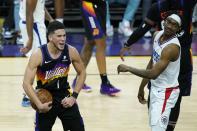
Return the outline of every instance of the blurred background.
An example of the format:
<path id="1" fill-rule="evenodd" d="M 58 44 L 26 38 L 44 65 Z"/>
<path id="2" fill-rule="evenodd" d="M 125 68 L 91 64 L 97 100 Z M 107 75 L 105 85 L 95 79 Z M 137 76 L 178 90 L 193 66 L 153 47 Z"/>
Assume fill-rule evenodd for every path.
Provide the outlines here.
<path id="1" fill-rule="evenodd" d="M 156 0 L 134 0 L 132 6 L 136 7 L 133 18 L 129 21 L 130 23 L 130 29 L 122 34 L 118 33 L 119 25 L 123 18 L 125 12 L 125 8 L 127 7 L 129 3 L 125 3 L 122 1 L 116 2 L 119 0 L 109 0 L 109 8 L 108 15 L 110 15 L 110 18 L 107 18 L 107 35 L 106 44 L 107 42 L 106 55 L 109 56 L 115 56 L 119 55 L 119 51 L 124 43 L 135 28 L 139 26 L 146 15 L 147 12 L 152 3 L 156 2 Z M 0 5 L 0 57 L 11 57 L 16 56 L 18 57 L 23 56 L 19 51 L 19 50 L 23 43 L 19 28 L 17 24 L 19 18 L 18 13 L 20 5 L 20 0 L 1 0 Z M 64 0 L 65 7 L 63 11 L 63 20 L 66 27 L 67 35 L 67 42 L 76 47 L 80 51 L 82 47 L 84 29 L 82 23 L 79 7 L 79 0 Z M 132 46 L 133 51 L 131 55 L 139 56 L 150 55 L 151 51 L 150 40 L 151 42 L 150 34 L 147 35 Z M 45 4 L 50 14 L 56 19 L 55 12 L 55 0 L 46 0 Z M 197 44 L 196 30 L 197 20 L 193 19 L 194 34 L 192 47 L 193 51 L 193 55 L 197 55 Z M 194 15 L 197 13 L 194 11 Z"/>

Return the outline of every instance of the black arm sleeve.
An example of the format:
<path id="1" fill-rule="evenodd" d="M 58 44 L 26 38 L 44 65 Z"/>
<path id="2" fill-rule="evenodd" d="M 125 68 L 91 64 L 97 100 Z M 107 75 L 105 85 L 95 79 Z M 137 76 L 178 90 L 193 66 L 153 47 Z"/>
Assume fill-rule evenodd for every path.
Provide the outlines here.
<path id="1" fill-rule="evenodd" d="M 139 28 L 135 30 L 124 45 L 125 47 L 129 47 L 130 46 L 136 42 L 142 37 L 143 37 L 145 33 L 151 29 L 152 25 L 145 23 L 143 23 Z"/>
<path id="2" fill-rule="evenodd" d="M 143 24 L 133 32 L 133 34 L 129 37 L 128 41 L 124 44 L 124 47 L 128 47 L 135 43 L 136 42 L 142 37 L 143 37 L 145 33 L 151 29 L 151 27 L 155 26 L 156 22 L 157 20 L 158 22 L 159 17 L 158 19 L 159 15 L 158 17 L 159 13 L 158 8 L 158 3 L 154 3 L 149 10 Z"/>

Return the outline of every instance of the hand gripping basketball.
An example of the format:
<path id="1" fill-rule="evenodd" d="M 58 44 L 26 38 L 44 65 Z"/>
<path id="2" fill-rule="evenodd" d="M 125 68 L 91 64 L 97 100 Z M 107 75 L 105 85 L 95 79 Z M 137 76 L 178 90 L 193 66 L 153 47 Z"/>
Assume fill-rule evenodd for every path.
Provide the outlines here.
<path id="1" fill-rule="evenodd" d="M 52 101 L 52 96 L 50 92 L 48 90 L 44 89 L 37 89 L 36 92 L 36 94 L 39 99 L 42 103 L 46 103 Z M 31 101 L 31 104 L 32 108 L 38 111 L 38 109 L 36 105 Z"/>

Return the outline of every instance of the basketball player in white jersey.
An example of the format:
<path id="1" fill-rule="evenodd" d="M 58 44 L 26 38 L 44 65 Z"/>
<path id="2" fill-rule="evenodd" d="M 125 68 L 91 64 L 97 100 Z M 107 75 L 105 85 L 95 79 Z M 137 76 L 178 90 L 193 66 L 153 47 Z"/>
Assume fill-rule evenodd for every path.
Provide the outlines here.
<path id="1" fill-rule="evenodd" d="M 53 19 L 48 12 L 45 7 L 45 0 L 21 0 L 20 6 L 19 15 L 21 19 L 19 24 L 22 36 L 23 42 L 24 40 L 24 45 L 20 50 L 23 54 L 29 57 L 34 49 L 35 49 L 41 45 L 45 44 L 47 43 L 46 32 L 45 19 L 49 21 L 49 22 L 53 21 Z M 30 106 L 30 102 L 28 98 L 27 98 L 25 94 L 22 101 L 22 106 L 27 107 L 25 106 Z"/>
<path id="2" fill-rule="evenodd" d="M 19 12 L 20 18 L 21 16 L 20 27 L 21 31 L 23 40 L 24 40 L 24 47 L 22 47 L 20 51 L 27 56 L 31 56 L 30 55 L 32 51 L 33 50 L 41 45 L 46 44 L 47 42 L 46 35 L 45 18 L 50 22 L 51 21 L 53 21 L 53 19 L 50 15 L 45 7 L 45 0 L 21 0 L 21 4 Z"/>
<path id="3" fill-rule="evenodd" d="M 149 121 L 152 131 L 164 131 L 166 130 L 171 110 L 175 105 L 179 95 L 180 90 L 179 89 L 178 77 L 180 68 L 180 54 L 181 54 L 179 41 L 176 35 L 180 30 L 181 24 L 181 20 L 179 16 L 174 13 L 166 18 L 164 25 L 164 30 L 157 32 L 153 40 L 154 44 L 153 45 L 153 53 L 150 61 L 148 65 L 146 70 L 134 68 L 123 64 L 119 65 L 117 69 L 119 74 L 119 72 L 130 72 L 136 75 L 144 78 L 141 83 L 139 91 L 138 98 L 141 103 L 145 103 L 144 94 L 144 88 L 146 84 L 150 81 L 151 87 L 150 85 L 150 90 L 149 113 Z"/>

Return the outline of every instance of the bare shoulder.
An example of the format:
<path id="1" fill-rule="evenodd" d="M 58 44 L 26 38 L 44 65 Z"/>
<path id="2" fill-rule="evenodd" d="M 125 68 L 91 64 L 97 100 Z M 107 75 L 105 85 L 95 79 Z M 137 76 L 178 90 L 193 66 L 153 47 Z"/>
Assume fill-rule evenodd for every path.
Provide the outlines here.
<path id="1" fill-rule="evenodd" d="M 76 48 L 70 45 L 68 45 L 69 55 L 72 61 L 73 60 L 74 60 L 79 57 L 79 54 Z"/>
<path id="2" fill-rule="evenodd" d="M 177 60 L 180 54 L 180 46 L 176 45 L 178 44 L 171 43 L 173 44 L 170 44 L 164 48 L 162 52 L 162 56 L 167 57 L 165 58 L 169 58 L 169 60 L 173 61 Z"/>
<path id="3" fill-rule="evenodd" d="M 154 31 L 153 38 L 154 40 L 155 37 L 159 32 L 160 31 L 156 31 L 155 33 Z"/>
<path id="4" fill-rule="evenodd" d="M 29 63 L 34 65 L 37 66 L 42 64 L 42 53 L 40 48 L 39 48 L 35 50 L 30 57 L 29 62 Z"/>
<path id="5" fill-rule="evenodd" d="M 69 54 L 71 55 L 75 55 L 73 54 L 78 53 L 77 49 L 74 47 L 70 45 L 68 45 Z"/>
<path id="6" fill-rule="evenodd" d="M 68 44 L 68 47 L 69 51 L 73 51 L 77 49 L 75 47 Z"/>
<path id="7" fill-rule="evenodd" d="M 166 52 L 171 53 L 175 52 L 180 50 L 180 46 L 174 43 L 170 43 L 172 44 L 167 45 L 164 49 Z"/>

